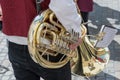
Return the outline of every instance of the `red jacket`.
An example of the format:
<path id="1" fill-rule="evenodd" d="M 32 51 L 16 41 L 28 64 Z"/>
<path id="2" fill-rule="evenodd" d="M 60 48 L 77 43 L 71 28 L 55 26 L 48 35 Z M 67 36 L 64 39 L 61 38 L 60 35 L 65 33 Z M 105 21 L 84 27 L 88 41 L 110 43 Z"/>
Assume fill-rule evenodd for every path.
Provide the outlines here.
<path id="1" fill-rule="evenodd" d="M 8 35 L 21 36 L 27 37 L 28 33 L 29 27 L 34 17 L 37 15 L 36 10 L 36 5 L 35 1 L 37 0 L 14 0 L 16 1 L 12 0 L 0 0 L 0 3 L 2 7 L 3 17 L 3 31 L 2 29 L 3 33 L 4 33 Z M 45 6 L 49 4 L 49 0 L 44 0 L 46 1 L 41 3 L 41 8 L 43 9 L 47 9 L 48 7 L 49 6 Z"/>
<path id="2" fill-rule="evenodd" d="M 5 34 L 9 35 L 18 36 L 22 36 L 27 37 L 28 33 L 29 27 L 33 19 L 37 14 L 36 8 L 36 4 L 35 1 L 37 0 L 0 0 L 0 3 L 2 7 L 3 17 L 3 30 L 2 30 Z M 90 11 L 92 9 L 91 5 L 92 3 L 91 1 L 93 0 L 82 0 L 84 1 L 78 0 L 79 7 L 81 4 L 82 7 L 81 8 L 80 6 L 81 10 L 86 10 L 84 11 L 88 10 L 88 8 L 87 10 L 88 6 Z M 40 4 L 41 5 L 41 9 L 43 10 L 48 8 L 48 3 L 49 5 L 50 0 L 43 0 L 45 1 Z M 87 7 L 84 6 L 88 5 L 87 6 Z M 91 4 L 88 4 L 89 3 Z"/>
<path id="3" fill-rule="evenodd" d="M 87 12 L 89 12 L 93 10 L 93 0 L 78 0 L 77 4 L 78 2 L 78 5 L 79 9 L 80 7 L 80 11 Z"/>

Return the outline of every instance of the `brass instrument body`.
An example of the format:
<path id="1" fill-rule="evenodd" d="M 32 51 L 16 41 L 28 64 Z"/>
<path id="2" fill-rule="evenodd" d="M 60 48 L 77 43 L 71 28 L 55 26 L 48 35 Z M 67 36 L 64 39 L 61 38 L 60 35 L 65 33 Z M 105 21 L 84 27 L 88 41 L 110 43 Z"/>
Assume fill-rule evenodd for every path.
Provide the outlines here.
<path id="1" fill-rule="evenodd" d="M 43 66 L 47 68 L 59 68 L 63 66 L 70 61 L 71 58 L 75 55 L 76 51 L 77 50 L 72 50 L 69 48 L 69 44 L 71 44 L 73 37 L 70 36 L 66 33 L 68 33 L 65 29 L 56 18 L 54 14 L 51 10 L 50 11 L 49 9 L 45 11 L 41 14 L 36 17 L 30 27 L 28 38 L 28 48 L 31 56 L 36 63 L 38 63 Z M 61 58 L 56 62 L 57 61 L 53 62 L 55 61 L 50 61 L 50 56 L 55 57 L 59 56 L 57 55 L 61 55 Z M 73 39 L 76 40 L 76 37 Z M 70 56 L 73 55 L 72 57 Z M 85 33 L 84 34 L 85 36 Z"/>
<path id="2" fill-rule="evenodd" d="M 77 49 L 73 50 L 70 50 L 69 48 L 69 44 L 71 44 L 73 39 L 76 40 L 78 38 L 74 37 L 74 38 L 70 35 L 66 34 L 68 33 L 64 27 L 57 19 L 55 16 L 55 14 L 49 9 L 47 9 L 40 14 L 36 16 L 31 25 L 30 28 L 28 35 L 28 49 L 31 56 L 34 61 L 42 66 L 46 68 L 59 68 L 63 66 L 69 62 L 70 60 L 71 64 L 71 70 L 73 74 L 77 75 L 88 76 L 92 76 L 97 74 L 102 71 L 108 62 L 110 56 L 109 54 L 109 50 L 105 48 L 101 48 L 99 49 L 94 47 L 92 43 L 89 39 L 86 35 L 87 31 L 84 25 L 79 25 L 81 26 L 82 36 L 82 42 Z M 99 59 L 103 60 L 103 62 L 99 61 Z M 54 60 L 55 58 L 55 62 Z"/>

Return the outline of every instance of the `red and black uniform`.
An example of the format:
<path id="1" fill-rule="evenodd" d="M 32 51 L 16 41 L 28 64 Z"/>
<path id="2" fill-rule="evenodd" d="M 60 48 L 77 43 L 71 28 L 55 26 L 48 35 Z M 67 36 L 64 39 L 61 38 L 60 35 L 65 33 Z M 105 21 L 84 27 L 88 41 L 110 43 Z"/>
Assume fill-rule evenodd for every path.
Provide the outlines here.
<path id="1" fill-rule="evenodd" d="M 78 6 L 80 10 L 82 17 L 84 21 L 84 22 L 88 22 L 89 15 L 89 11 L 90 13 L 93 9 L 93 0 L 79 0 L 78 1 L 77 0 Z M 87 30 L 87 34 L 89 34 L 88 25 L 85 25 L 88 31 Z"/>
<path id="2" fill-rule="evenodd" d="M 8 41 L 8 50 L 9 60 L 11 61 L 15 76 L 17 80 L 40 80 L 40 76 L 44 78 L 46 80 L 71 80 L 71 76 L 70 65 L 69 63 L 62 67 L 63 68 L 55 69 L 50 69 L 44 68 L 39 65 L 32 60 L 29 54 L 27 45 L 22 45 L 18 44 Z M 36 7 L 36 0 L 0 0 L 0 4 L 2 5 L 3 15 L 3 33 L 9 36 L 18 36 L 27 37 L 28 32 L 29 28 L 30 25 L 32 21 L 37 14 Z M 45 1 L 40 4 L 41 5 L 41 9 L 43 10 L 48 8 L 49 0 L 43 0 Z"/>

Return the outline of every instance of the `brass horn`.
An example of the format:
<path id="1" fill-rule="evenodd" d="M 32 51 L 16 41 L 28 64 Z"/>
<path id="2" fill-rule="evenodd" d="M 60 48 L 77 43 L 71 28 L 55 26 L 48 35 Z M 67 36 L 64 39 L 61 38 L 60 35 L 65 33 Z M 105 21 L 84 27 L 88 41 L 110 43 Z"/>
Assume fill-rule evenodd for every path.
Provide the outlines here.
<path id="1" fill-rule="evenodd" d="M 54 13 L 49 9 L 47 9 L 40 14 L 36 16 L 31 25 L 29 30 L 28 37 L 28 49 L 31 56 L 34 61 L 42 66 L 46 68 L 59 68 L 63 66 L 69 62 L 70 60 L 71 64 L 71 70 L 73 74 L 78 75 L 86 76 L 90 76 L 94 75 L 103 70 L 109 59 L 109 55 L 108 50 L 107 50 L 103 48 L 101 49 L 100 47 L 99 49 L 94 47 L 91 41 L 86 37 L 86 33 L 87 31 L 84 25 L 81 25 L 82 35 L 82 44 L 79 45 L 78 48 L 73 51 L 68 47 L 72 39 L 71 36 L 71 35 L 66 34 L 68 33 L 64 27 L 57 19 Z M 73 39 L 76 40 L 76 37 Z"/>
<path id="2" fill-rule="evenodd" d="M 86 35 L 83 39 L 82 37 L 82 41 L 83 41 L 79 46 L 77 49 L 77 56 L 72 58 L 71 61 L 71 70 L 73 75 L 77 76 L 81 76 L 88 77 L 96 75 L 102 71 L 103 71 L 103 70 L 106 66 L 108 62 L 110 57 L 110 53 L 108 48 L 107 47 L 105 48 L 98 48 L 94 46 L 95 42 L 95 40 L 90 40 Z"/>

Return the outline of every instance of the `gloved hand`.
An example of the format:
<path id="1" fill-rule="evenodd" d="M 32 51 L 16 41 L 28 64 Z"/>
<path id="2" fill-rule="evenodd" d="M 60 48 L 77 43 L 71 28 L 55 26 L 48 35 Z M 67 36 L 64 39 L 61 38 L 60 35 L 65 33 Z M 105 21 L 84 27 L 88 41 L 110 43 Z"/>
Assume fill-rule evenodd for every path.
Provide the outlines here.
<path id="1" fill-rule="evenodd" d="M 71 50 L 74 50 L 81 44 L 82 40 L 80 37 L 77 42 L 70 44 L 69 47 Z"/>

